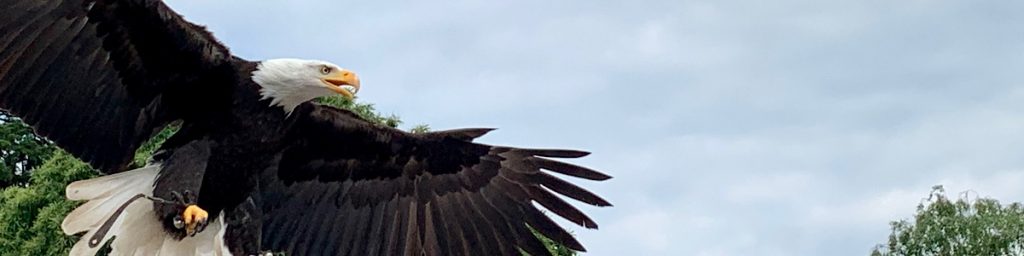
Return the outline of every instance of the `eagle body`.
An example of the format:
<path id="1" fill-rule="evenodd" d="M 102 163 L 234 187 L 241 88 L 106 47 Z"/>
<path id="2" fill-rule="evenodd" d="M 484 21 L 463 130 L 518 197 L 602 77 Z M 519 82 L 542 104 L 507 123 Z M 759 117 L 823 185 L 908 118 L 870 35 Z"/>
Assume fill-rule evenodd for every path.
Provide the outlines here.
<path id="1" fill-rule="evenodd" d="M 272 163 L 283 147 L 286 114 L 275 107 L 269 105 L 267 100 L 260 100 L 259 87 L 250 77 L 258 64 L 237 59 L 233 64 L 239 70 L 226 79 L 233 88 L 227 93 L 203 103 L 207 105 L 202 113 L 190 118 L 182 119 L 180 130 L 163 144 L 153 160 L 157 162 L 166 161 L 186 145 L 199 142 L 196 146 L 208 147 L 209 155 L 206 160 L 201 182 L 202 186 L 193 188 L 194 192 L 208 196 L 198 197 L 199 205 L 214 215 L 227 207 L 237 205 L 248 196 L 248 192 L 253 190 L 260 172 L 268 168 Z M 196 177 L 177 177 L 158 180 L 157 186 L 179 187 L 182 181 L 193 181 Z M 198 173 L 193 170 L 181 170 L 188 174 Z M 228 101 L 232 104 L 220 104 Z"/>
<path id="2" fill-rule="evenodd" d="M 606 174 L 553 159 L 583 157 L 587 152 L 559 149 L 535 149 L 488 145 L 473 141 L 493 129 L 473 128 L 413 134 L 371 122 L 347 110 L 313 103 L 315 98 L 339 94 L 350 99 L 359 90 L 360 82 L 353 72 L 324 61 L 291 59 L 248 60 L 235 56 L 202 27 L 188 22 L 158 0 L 0 0 L 0 108 L 20 117 L 37 132 L 106 175 L 68 184 L 67 199 L 85 201 L 61 223 L 65 234 L 83 236 L 71 251 L 71 255 L 93 255 L 109 242 L 115 255 L 248 255 L 282 251 L 288 255 L 493 255 L 550 254 L 533 232 L 539 233 L 569 248 L 582 251 L 584 246 L 539 208 L 586 228 L 597 229 L 596 223 L 561 197 L 596 206 L 611 206 L 606 200 L 561 178 L 570 177 L 601 181 L 611 178 Z M 160 147 L 148 166 L 129 168 L 135 150 L 153 135 L 173 123 L 181 128 Z"/>

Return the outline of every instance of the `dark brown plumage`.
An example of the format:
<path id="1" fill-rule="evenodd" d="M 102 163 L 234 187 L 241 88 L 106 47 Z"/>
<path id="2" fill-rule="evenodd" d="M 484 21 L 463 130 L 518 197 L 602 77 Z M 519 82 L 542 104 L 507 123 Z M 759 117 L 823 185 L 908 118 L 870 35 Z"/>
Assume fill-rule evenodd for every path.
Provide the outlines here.
<path id="1" fill-rule="evenodd" d="M 263 245 L 288 251 L 310 245 L 301 243 L 292 244 L 296 240 L 317 244 L 329 234 L 338 235 L 341 245 L 335 249 L 315 246 L 309 248 L 324 248 L 326 254 L 366 255 L 373 254 L 396 255 L 407 249 L 421 248 L 431 255 L 517 255 L 517 249 L 507 244 L 515 244 L 534 255 L 544 255 L 547 251 L 534 237 L 527 225 L 574 250 L 583 250 L 583 246 L 530 203 L 535 201 L 562 217 L 587 228 L 598 228 L 594 221 L 552 193 L 554 191 L 595 206 L 611 206 L 608 202 L 559 178 L 542 172 L 541 168 L 591 180 L 604 180 L 611 177 L 588 169 L 542 158 L 549 157 L 575 158 L 585 156 L 585 152 L 562 150 L 540 150 L 499 147 L 473 143 L 472 139 L 483 135 L 489 129 L 470 129 L 447 132 L 412 134 L 367 122 L 341 110 L 324 106 L 304 105 L 295 113 L 301 113 L 288 140 L 293 142 L 284 150 L 276 172 L 265 172 L 261 182 L 265 232 L 276 234 L 291 234 L 304 229 L 315 235 L 306 239 L 275 235 L 264 236 Z M 384 237 L 379 243 L 362 244 L 359 239 L 366 239 L 365 234 L 347 234 L 354 229 L 371 231 L 368 237 Z"/>
<path id="2" fill-rule="evenodd" d="M 280 250 L 292 255 L 519 255 L 519 249 L 536 256 L 549 254 L 530 228 L 572 249 L 581 250 L 585 247 L 530 202 L 535 202 L 551 212 L 589 229 L 598 224 L 555 194 L 597 206 L 611 206 L 606 200 L 547 172 L 592 180 L 607 180 L 609 175 L 551 159 L 585 157 L 586 151 L 530 149 L 486 145 L 472 142 L 492 129 L 465 129 L 414 134 L 374 124 L 348 111 L 305 102 L 288 114 L 270 103 L 252 77 L 262 64 L 235 57 L 201 27 L 185 21 L 161 2 L 153 0 L 2 0 L 0 7 L 0 106 L 25 119 L 37 132 L 106 174 L 124 172 L 135 150 L 154 133 L 173 121 L 180 121 L 183 128 L 162 146 L 163 152 L 153 157 L 160 173 L 149 184 L 115 183 L 149 189 L 141 193 L 168 200 L 186 192 L 184 201 L 205 209 L 221 223 L 225 248 L 236 255 Z M 144 168 L 68 186 L 68 198 L 96 202 L 121 199 L 97 192 L 100 184 L 121 181 L 147 182 Z M 152 209 L 135 207 L 124 211 L 155 214 L 151 221 L 164 228 L 175 241 L 188 235 L 174 224 L 184 205 L 155 202 Z M 64 223 L 65 232 L 87 232 L 87 237 L 109 238 L 105 230 L 97 234 L 95 221 L 104 221 L 90 215 L 88 203 L 72 213 Z M 110 227 L 111 234 L 146 225 L 146 221 Z"/>
<path id="3" fill-rule="evenodd" d="M 188 112 L 174 110 L 191 108 L 179 99 L 202 87 L 206 73 L 223 71 L 231 60 L 229 52 L 202 28 L 186 22 L 159 1 L 64 1 L 4 0 L 0 7 L 0 66 L 0 101 L 3 107 L 20 116 L 40 134 L 58 143 L 63 148 L 101 170 L 116 171 L 124 168 L 135 148 L 170 121 L 180 118 Z M 193 101 L 197 107 L 205 106 L 204 101 Z"/>

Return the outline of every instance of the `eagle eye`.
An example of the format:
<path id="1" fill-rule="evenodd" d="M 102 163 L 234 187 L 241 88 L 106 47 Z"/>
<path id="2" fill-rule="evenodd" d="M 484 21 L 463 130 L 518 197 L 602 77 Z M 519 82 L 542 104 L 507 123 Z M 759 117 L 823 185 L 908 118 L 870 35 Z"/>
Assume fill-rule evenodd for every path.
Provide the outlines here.
<path id="1" fill-rule="evenodd" d="M 321 66 L 321 68 L 320 72 L 325 75 L 331 73 L 332 69 L 332 68 L 325 65 L 323 66 Z"/>

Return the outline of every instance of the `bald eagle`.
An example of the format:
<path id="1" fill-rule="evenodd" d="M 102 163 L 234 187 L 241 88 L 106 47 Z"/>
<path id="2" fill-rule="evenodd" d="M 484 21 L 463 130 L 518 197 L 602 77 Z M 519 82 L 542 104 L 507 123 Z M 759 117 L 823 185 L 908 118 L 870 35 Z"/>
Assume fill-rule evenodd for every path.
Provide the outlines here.
<path id="1" fill-rule="evenodd" d="M 251 61 L 235 56 L 202 27 L 188 22 L 159 0 L 4 0 L 0 7 L 0 107 L 23 118 L 35 131 L 107 175 L 67 185 L 67 198 L 86 202 L 67 215 L 62 225 L 64 233 L 83 235 L 70 252 L 74 255 L 93 255 L 109 241 L 115 255 L 250 255 L 268 251 L 299 255 L 491 255 L 550 254 L 532 232 L 538 232 L 571 249 L 583 251 L 583 246 L 539 209 L 538 205 L 585 228 L 598 228 L 592 219 L 563 200 L 559 195 L 597 206 L 611 206 L 606 200 L 552 174 L 602 181 L 611 176 L 552 158 L 579 158 L 589 153 L 574 150 L 514 148 L 472 142 L 492 129 L 462 129 L 412 134 L 368 121 L 351 112 L 310 102 L 315 98 L 339 94 L 351 99 L 361 86 L 356 73 L 325 61 L 290 59 Z M 146 167 L 129 169 L 133 154 L 149 137 L 174 121 L 180 123 L 180 130 L 165 142 Z"/>

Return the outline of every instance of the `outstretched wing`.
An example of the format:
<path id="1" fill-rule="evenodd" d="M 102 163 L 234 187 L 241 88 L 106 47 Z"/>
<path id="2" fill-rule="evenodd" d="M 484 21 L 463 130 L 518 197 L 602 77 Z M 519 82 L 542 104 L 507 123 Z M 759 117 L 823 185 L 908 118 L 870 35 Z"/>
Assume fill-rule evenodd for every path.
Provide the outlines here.
<path id="1" fill-rule="evenodd" d="M 0 4 L 0 106 L 21 117 L 40 134 L 54 141 L 64 149 L 104 171 L 120 171 L 129 162 L 135 149 L 161 127 L 185 114 L 189 109 L 174 104 L 176 100 L 206 93 L 185 93 L 199 85 L 213 86 L 209 74 L 230 61 L 230 52 L 201 27 L 187 22 L 158 0 L 2 0 Z M 194 103 L 202 99 L 189 99 Z"/>
<path id="2" fill-rule="evenodd" d="M 558 197 L 556 193 L 596 206 L 611 206 L 604 199 L 553 175 L 547 171 L 590 180 L 607 180 L 609 176 L 589 169 L 549 159 L 582 157 L 589 153 L 569 150 L 540 150 L 493 146 L 470 142 L 490 129 L 468 129 L 416 134 L 407 133 L 388 127 L 374 125 L 345 110 L 304 103 L 293 115 L 295 120 L 290 131 L 292 145 L 282 153 L 278 167 L 264 173 L 260 183 L 263 218 L 263 250 L 284 251 L 290 255 L 521 255 L 520 249 L 533 255 L 549 255 L 544 246 L 532 233 L 532 229 L 572 249 L 583 251 L 583 246 L 530 202 L 535 202 L 554 213 L 586 228 L 597 228 L 597 224 L 586 215 Z"/>

